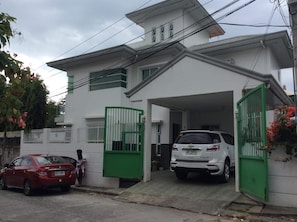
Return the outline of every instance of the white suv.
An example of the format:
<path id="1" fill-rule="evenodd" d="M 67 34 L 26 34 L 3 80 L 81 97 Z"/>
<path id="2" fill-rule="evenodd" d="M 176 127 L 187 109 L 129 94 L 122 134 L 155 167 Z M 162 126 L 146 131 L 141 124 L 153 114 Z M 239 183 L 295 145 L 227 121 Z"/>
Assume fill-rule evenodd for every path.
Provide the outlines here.
<path id="1" fill-rule="evenodd" d="M 185 130 L 180 132 L 180 133 L 172 147 L 172 153 L 170 165 L 171 170 L 175 172 L 177 178 L 182 179 L 186 179 L 189 172 L 197 172 L 206 173 L 219 176 L 223 182 L 228 182 L 230 177 L 230 169 L 235 167 L 235 158 L 234 137 L 230 134 L 221 131 L 199 130 Z"/>

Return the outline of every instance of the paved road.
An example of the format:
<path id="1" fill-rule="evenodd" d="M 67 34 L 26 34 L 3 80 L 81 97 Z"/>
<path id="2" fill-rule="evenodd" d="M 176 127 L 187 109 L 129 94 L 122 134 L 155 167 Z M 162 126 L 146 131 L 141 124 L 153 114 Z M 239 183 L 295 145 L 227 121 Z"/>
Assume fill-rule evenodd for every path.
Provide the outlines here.
<path id="1" fill-rule="evenodd" d="M 100 221 L 107 222 L 117 221 L 142 222 L 162 221 L 179 222 L 184 222 L 223 221 L 233 221 L 222 218 L 217 221 L 217 217 L 201 214 L 194 213 L 167 208 L 138 204 L 121 202 L 113 199 L 112 196 L 106 196 L 94 193 L 88 193 L 73 191 L 64 194 L 54 190 L 46 192 L 39 193 L 31 197 L 24 196 L 21 191 L 12 190 L 0 191 L 0 222 L 38 222 L 42 221 L 65 222 L 96 222 Z"/>

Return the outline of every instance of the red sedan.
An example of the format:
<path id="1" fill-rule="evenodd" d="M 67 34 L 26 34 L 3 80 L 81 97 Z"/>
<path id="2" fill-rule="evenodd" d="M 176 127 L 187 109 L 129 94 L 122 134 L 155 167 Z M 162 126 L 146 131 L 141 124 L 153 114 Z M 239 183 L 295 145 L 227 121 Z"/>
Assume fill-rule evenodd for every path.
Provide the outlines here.
<path id="1" fill-rule="evenodd" d="M 0 189 L 2 190 L 6 189 L 10 187 L 20 188 L 24 190 L 24 195 L 32 195 L 35 189 L 44 189 L 58 187 L 63 191 L 69 191 L 72 185 L 74 185 L 76 181 L 76 172 L 75 168 L 71 163 L 67 163 L 62 157 L 53 155 L 33 154 L 21 156 L 13 160 L 10 164 L 6 164 L 4 168 L 0 171 Z"/>

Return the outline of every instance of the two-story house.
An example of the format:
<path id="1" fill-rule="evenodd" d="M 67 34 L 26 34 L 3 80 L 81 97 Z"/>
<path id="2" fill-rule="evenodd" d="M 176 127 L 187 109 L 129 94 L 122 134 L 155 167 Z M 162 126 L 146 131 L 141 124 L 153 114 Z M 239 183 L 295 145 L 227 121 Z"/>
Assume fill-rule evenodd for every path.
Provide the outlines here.
<path id="1" fill-rule="evenodd" d="M 125 15 L 144 29 L 144 40 L 128 45 L 121 45 L 48 63 L 48 66 L 68 72 L 68 92 L 66 99 L 65 115 L 59 123 L 62 127 L 58 129 L 49 129 L 34 131 L 29 135 L 23 135 L 20 153 L 45 152 L 76 157 L 75 149 L 81 148 L 86 155 L 88 162 L 85 183 L 88 185 L 106 187 L 118 187 L 121 176 L 128 177 L 126 173 L 136 168 L 145 182 L 151 179 L 151 160 L 157 160 L 161 168 L 168 169 L 169 165 L 171 145 L 180 129 L 220 129 L 234 134 L 237 141 L 236 116 L 237 111 L 236 104 L 246 92 L 263 83 L 269 86 L 268 101 L 271 109 L 278 104 L 290 104 L 291 100 L 287 96 L 281 86 L 281 69 L 292 67 L 293 61 L 291 42 L 286 31 L 259 35 L 239 36 L 218 41 L 209 41 L 214 37 L 223 35 L 224 31 L 197 0 L 168 0 Z M 143 129 L 134 123 L 136 118 L 138 124 L 144 124 Z M 123 108 L 123 115 L 114 107 Z M 131 110 L 136 112 L 138 116 L 129 115 Z M 129 155 L 127 162 L 124 155 Z"/>

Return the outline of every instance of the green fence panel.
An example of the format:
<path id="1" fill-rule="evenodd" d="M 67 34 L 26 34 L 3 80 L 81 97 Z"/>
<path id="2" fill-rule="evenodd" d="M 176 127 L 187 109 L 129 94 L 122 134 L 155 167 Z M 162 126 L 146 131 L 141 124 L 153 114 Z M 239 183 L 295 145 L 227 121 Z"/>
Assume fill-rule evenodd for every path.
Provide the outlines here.
<path id="1" fill-rule="evenodd" d="M 143 173 L 143 152 L 144 130 L 144 125 L 142 122 L 143 110 L 124 107 L 105 107 L 105 120 L 104 143 L 104 153 L 103 176 L 110 177 L 114 177 L 130 179 L 142 179 Z"/>
<path id="2" fill-rule="evenodd" d="M 238 127 L 238 140 L 239 186 L 240 191 L 255 196 L 261 200 L 268 201 L 268 171 L 266 143 L 266 89 L 264 84 L 263 84 L 250 91 L 237 103 L 238 113 L 237 123 Z"/>

